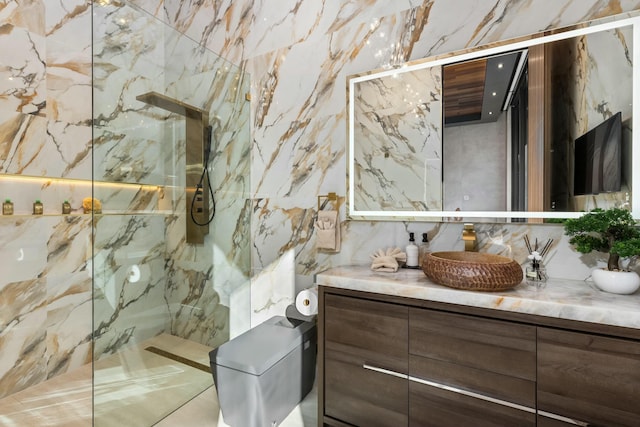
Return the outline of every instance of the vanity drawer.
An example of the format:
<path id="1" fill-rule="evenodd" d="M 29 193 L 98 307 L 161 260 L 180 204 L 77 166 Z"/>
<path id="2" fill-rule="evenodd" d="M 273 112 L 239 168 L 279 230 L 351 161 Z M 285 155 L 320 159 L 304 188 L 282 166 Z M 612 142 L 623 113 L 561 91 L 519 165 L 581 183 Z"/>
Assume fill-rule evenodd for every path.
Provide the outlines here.
<path id="1" fill-rule="evenodd" d="M 358 426 L 406 426 L 408 421 L 408 308 L 404 306 L 330 294 L 324 294 L 324 416 Z"/>
<path id="2" fill-rule="evenodd" d="M 325 298 L 325 350 L 328 356 L 337 353 L 345 353 L 356 357 L 354 363 L 370 364 L 382 368 L 407 374 L 408 362 L 408 308 L 404 306 L 337 295 L 327 294 Z"/>
<path id="3" fill-rule="evenodd" d="M 459 427 L 463 426 L 484 427 L 536 427 L 536 422 L 535 410 L 524 410 L 495 403 L 491 401 L 436 387 L 419 383 L 411 379 L 410 383 L 409 408 L 409 427 Z"/>
<path id="4" fill-rule="evenodd" d="M 372 427 L 407 426 L 408 413 L 408 382 L 406 376 L 403 378 L 363 368 L 360 360 L 341 353 L 331 355 L 327 355 L 325 361 L 324 390 L 324 415 L 347 423 L 351 425 Z"/>
<path id="5" fill-rule="evenodd" d="M 475 427 L 536 426 L 536 327 L 477 317 L 411 307 L 409 314 L 409 335 L 410 425 L 439 427 L 471 425 Z"/>
<path id="6" fill-rule="evenodd" d="M 562 420 L 571 420 L 583 423 L 578 425 L 611 426 L 640 426 L 640 342 L 585 333 L 544 328 L 538 328 L 538 393 L 539 425 L 551 426 L 562 425 Z"/>
<path id="7" fill-rule="evenodd" d="M 534 326 L 484 318 L 416 308 L 411 308 L 409 314 L 409 350 L 410 354 L 448 363 L 529 381 L 536 381 L 536 327 Z"/>
<path id="8" fill-rule="evenodd" d="M 529 380 L 448 362 L 411 355 L 409 370 L 410 380 L 415 383 L 426 384 L 436 387 L 458 389 L 480 399 L 487 397 L 487 401 L 491 401 L 508 406 L 520 407 L 525 411 L 530 410 L 535 412 L 536 400 L 536 380 Z"/>

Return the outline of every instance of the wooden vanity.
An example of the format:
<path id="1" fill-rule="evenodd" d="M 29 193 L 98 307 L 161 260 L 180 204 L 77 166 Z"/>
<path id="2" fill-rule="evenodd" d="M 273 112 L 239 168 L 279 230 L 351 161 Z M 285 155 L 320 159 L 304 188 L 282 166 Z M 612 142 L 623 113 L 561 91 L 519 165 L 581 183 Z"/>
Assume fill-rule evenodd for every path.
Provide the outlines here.
<path id="1" fill-rule="evenodd" d="M 496 294 L 460 291 L 433 284 L 419 271 L 405 271 L 393 274 L 371 272 L 367 267 L 340 267 L 316 275 L 319 288 L 319 426 L 450 426 L 501 427 L 532 426 L 640 426 L 640 295 L 620 296 L 600 293 L 584 282 L 551 282 L 542 290 L 522 284 L 513 290 Z"/>

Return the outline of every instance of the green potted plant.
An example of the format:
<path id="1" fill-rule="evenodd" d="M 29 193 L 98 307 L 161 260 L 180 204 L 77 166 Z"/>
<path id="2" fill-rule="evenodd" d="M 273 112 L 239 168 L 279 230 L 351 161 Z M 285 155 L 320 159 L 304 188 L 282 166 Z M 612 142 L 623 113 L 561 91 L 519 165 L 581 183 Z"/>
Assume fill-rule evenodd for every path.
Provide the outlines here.
<path id="1" fill-rule="evenodd" d="M 606 269 L 593 269 L 592 277 L 597 287 L 608 292 L 628 294 L 636 291 L 640 285 L 640 276 L 632 271 L 626 271 L 620 268 L 620 259 L 640 255 L 640 230 L 629 211 L 621 208 L 613 208 L 605 209 L 596 208 L 580 217 L 566 220 L 564 224 L 565 234 L 571 237 L 569 241 L 578 252 L 585 254 L 595 251 L 609 254 Z"/>

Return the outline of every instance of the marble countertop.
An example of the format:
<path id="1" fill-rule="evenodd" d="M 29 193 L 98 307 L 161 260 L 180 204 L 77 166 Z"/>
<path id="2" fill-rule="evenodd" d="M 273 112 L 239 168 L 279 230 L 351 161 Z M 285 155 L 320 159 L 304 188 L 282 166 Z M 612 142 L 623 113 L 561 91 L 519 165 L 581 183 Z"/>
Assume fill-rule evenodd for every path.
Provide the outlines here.
<path id="1" fill-rule="evenodd" d="M 447 303 L 565 319 L 640 329 L 640 291 L 630 295 L 618 295 L 603 292 L 595 288 L 592 282 L 549 279 L 543 287 L 530 286 L 524 281 L 511 290 L 499 292 L 484 292 L 459 290 L 435 284 L 428 279 L 421 270 L 402 269 L 395 273 L 374 272 L 367 266 L 345 266 L 328 269 L 316 275 L 316 284 L 324 286 Z"/>

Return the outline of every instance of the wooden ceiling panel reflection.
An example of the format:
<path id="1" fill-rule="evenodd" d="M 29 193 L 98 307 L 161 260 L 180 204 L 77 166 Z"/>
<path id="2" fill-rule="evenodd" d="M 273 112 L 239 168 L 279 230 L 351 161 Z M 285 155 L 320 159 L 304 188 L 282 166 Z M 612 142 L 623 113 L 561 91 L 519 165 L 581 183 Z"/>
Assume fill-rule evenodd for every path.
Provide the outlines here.
<path id="1" fill-rule="evenodd" d="M 482 111 L 482 105 L 485 81 L 487 59 L 481 59 L 474 61 L 469 61 L 444 67 L 443 74 L 443 97 L 445 116 L 445 121 L 454 118 L 466 117 L 470 118 L 475 117 L 480 118 Z"/>

